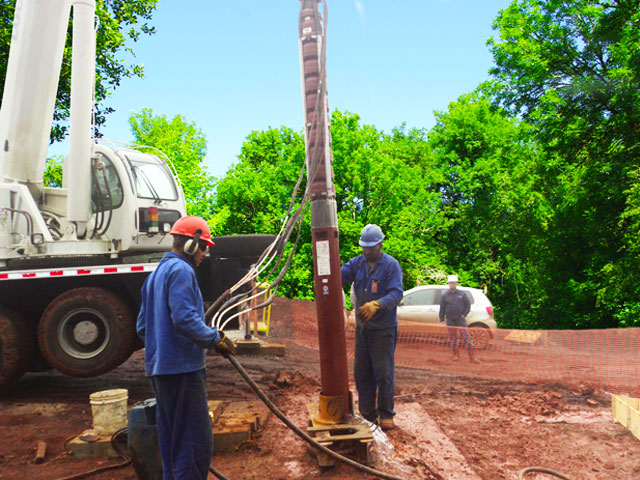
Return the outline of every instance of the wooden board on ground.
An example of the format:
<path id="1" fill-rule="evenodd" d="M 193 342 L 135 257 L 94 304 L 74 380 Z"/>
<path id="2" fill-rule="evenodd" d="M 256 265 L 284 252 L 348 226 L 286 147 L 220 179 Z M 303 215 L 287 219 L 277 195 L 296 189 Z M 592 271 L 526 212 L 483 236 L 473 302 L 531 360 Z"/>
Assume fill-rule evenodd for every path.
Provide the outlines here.
<path id="1" fill-rule="evenodd" d="M 612 413 L 615 420 L 630 431 L 634 436 L 640 440 L 640 399 L 618 395 L 612 395 Z"/>
<path id="2" fill-rule="evenodd" d="M 243 444 L 251 440 L 251 436 L 261 427 L 266 423 L 269 413 L 268 408 L 259 401 L 248 402 L 233 402 L 225 405 L 221 414 L 217 417 L 213 426 L 214 442 L 214 450 L 217 452 L 231 452 L 235 450 Z"/>
<path id="3" fill-rule="evenodd" d="M 542 332 L 536 331 L 512 330 L 505 338 L 506 340 L 521 343 L 527 343 L 532 344 L 538 342 L 542 336 Z"/>
<path id="4" fill-rule="evenodd" d="M 437 473 L 443 478 L 449 478 L 459 480 L 481 480 L 467 461 L 462 453 L 429 415 L 419 403 L 408 403 L 398 405 L 396 409 L 397 414 L 394 418 L 395 424 L 412 438 L 412 444 L 403 446 L 407 450 L 415 447 L 414 457 L 425 462 L 431 471 Z"/>

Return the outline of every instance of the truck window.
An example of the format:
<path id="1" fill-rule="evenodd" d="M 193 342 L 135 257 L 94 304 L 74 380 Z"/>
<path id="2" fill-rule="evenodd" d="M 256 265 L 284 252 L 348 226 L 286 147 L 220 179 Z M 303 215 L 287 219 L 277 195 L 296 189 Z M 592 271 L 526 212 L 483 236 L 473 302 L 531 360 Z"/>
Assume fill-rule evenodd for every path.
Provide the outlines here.
<path id="1" fill-rule="evenodd" d="M 133 175 L 138 198 L 161 200 L 178 200 L 178 195 L 173 176 L 166 166 L 154 157 L 149 155 L 140 154 L 135 156 L 127 153 L 127 158 L 130 164 Z"/>
<path id="2" fill-rule="evenodd" d="M 99 168 L 93 163 L 92 198 L 92 212 L 94 213 L 117 208 L 121 206 L 123 201 L 123 188 L 119 177 L 113 164 L 107 157 L 100 153 L 97 153 Z"/>

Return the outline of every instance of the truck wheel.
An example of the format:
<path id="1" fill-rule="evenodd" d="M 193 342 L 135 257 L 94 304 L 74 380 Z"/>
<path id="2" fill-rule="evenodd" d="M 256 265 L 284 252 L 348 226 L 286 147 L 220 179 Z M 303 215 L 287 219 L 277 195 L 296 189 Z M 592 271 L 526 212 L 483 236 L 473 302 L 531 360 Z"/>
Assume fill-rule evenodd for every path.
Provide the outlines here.
<path id="1" fill-rule="evenodd" d="M 9 385 L 20 378 L 28 370 L 35 348 L 35 335 L 30 326 L 17 314 L 10 310 L 0 307 L 0 386 L 4 387 Z"/>
<path id="2" fill-rule="evenodd" d="M 489 345 L 492 335 L 488 327 L 481 323 L 474 323 L 469 326 L 470 330 L 469 330 L 473 343 L 474 347 L 478 350 L 482 350 L 486 349 Z"/>
<path id="3" fill-rule="evenodd" d="M 262 253 L 275 239 L 275 235 L 255 234 L 257 235 L 231 235 L 211 238 L 216 245 L 210 249 L 211 254 L 224 258 L 247 257 L 259 257 Z M 274 255 L 279 252 L 274 251 Z"/>
<path id="4" fill-rule="evenodd" d="M 125 302 L 113 293 L 103 288 L 87 287 L 70 290 L 58 296 L 47 306 L 40 320 L 38 331 L 38 339 L 41 351 L 48 362 L 62 373 L 73 376 L 84 377 L 96 376 L 108 372 L 127 360 L 133 351 L 135 336 L 135 326 L 133 314 Z"/>

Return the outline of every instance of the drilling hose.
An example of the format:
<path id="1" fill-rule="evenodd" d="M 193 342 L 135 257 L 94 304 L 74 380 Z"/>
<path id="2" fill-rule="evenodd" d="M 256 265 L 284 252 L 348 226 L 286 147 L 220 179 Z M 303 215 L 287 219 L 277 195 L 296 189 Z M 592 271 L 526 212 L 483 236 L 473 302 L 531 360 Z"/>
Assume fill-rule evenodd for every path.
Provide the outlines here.
<path id="1" fill-rule="evenodd" d="M 271 411 L 297 435 L 314 448 L 343 463 L 382 479 L 395 480 L 403 480 L 401 479 L 368 467 L 339 454 L 320 444 L 305 432 L 303 431 L 289 420 L 262 391 L 236 359 L 234 355 L 226 354 L 225 356 L 242 376 L 252 389 Z"/>

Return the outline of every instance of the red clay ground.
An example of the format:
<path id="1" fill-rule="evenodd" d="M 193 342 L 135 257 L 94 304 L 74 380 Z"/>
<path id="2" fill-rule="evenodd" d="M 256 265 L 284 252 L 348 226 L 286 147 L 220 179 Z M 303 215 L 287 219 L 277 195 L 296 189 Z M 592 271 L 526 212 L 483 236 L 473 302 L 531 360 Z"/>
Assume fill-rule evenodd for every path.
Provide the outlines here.
<path id="1" fill-rule="evenodd" d="M 612 419 L 610 395 L 589 389 L 578 391 L 559 385 L 531 385 L 449 375 L 433 371 L 397 368 L 396 397 L 398 429 L 390 432 L 387 438 L 376 431 L 374 467 L 401 478 L 515 480 L 520 470 L 529 466 L 541 466 L 559 471 L 572 479 L 622 480 L 640 478 L 640 442 Z M 70 378 L 51 372 L 26 375 L 0 402 L 0 480 L 20 479 L 41 480 L 59 479 L 113 463 L 119 460 L 74 459 L 65 453 L 64 441 L 91 426 L 89 395 L 96 391 L 114 388 L 128 388 L 130 405 L 153 396 L 144 372 L 141 352 L 137 352 L 130 360 L 109 374 L 93 379 Z M 239 357 L 240 362 L 276 404 L 297 425 L 303 428 L 308 424 L 307 404 L 317 402 L 320 386 L 318 352 L 290 343 L 290 303 L 280 299 L 273 309 L 271 341 L 288 345 L 286 357 Z M 241 452 L 214 455 L 213 464 L 230 479 L 314 479 L 373 478 L 344 465 L 322 470 L 308 453 L 306 445 L 272 415 L 254 443 Z M 254 399 L 254 394 L 228 362 L 216 355 L 208 358 L 209 399 L 230 400 Z M 97 479 L 136 479 L 133 468 L 129 466 L 90 477 Z M 44 464 L 34 464 L 35 449 L 39 439 L 48 443 L 47 456 Z M 531 473 L 526 479 L 548 479 L 553 477 Z"/>

